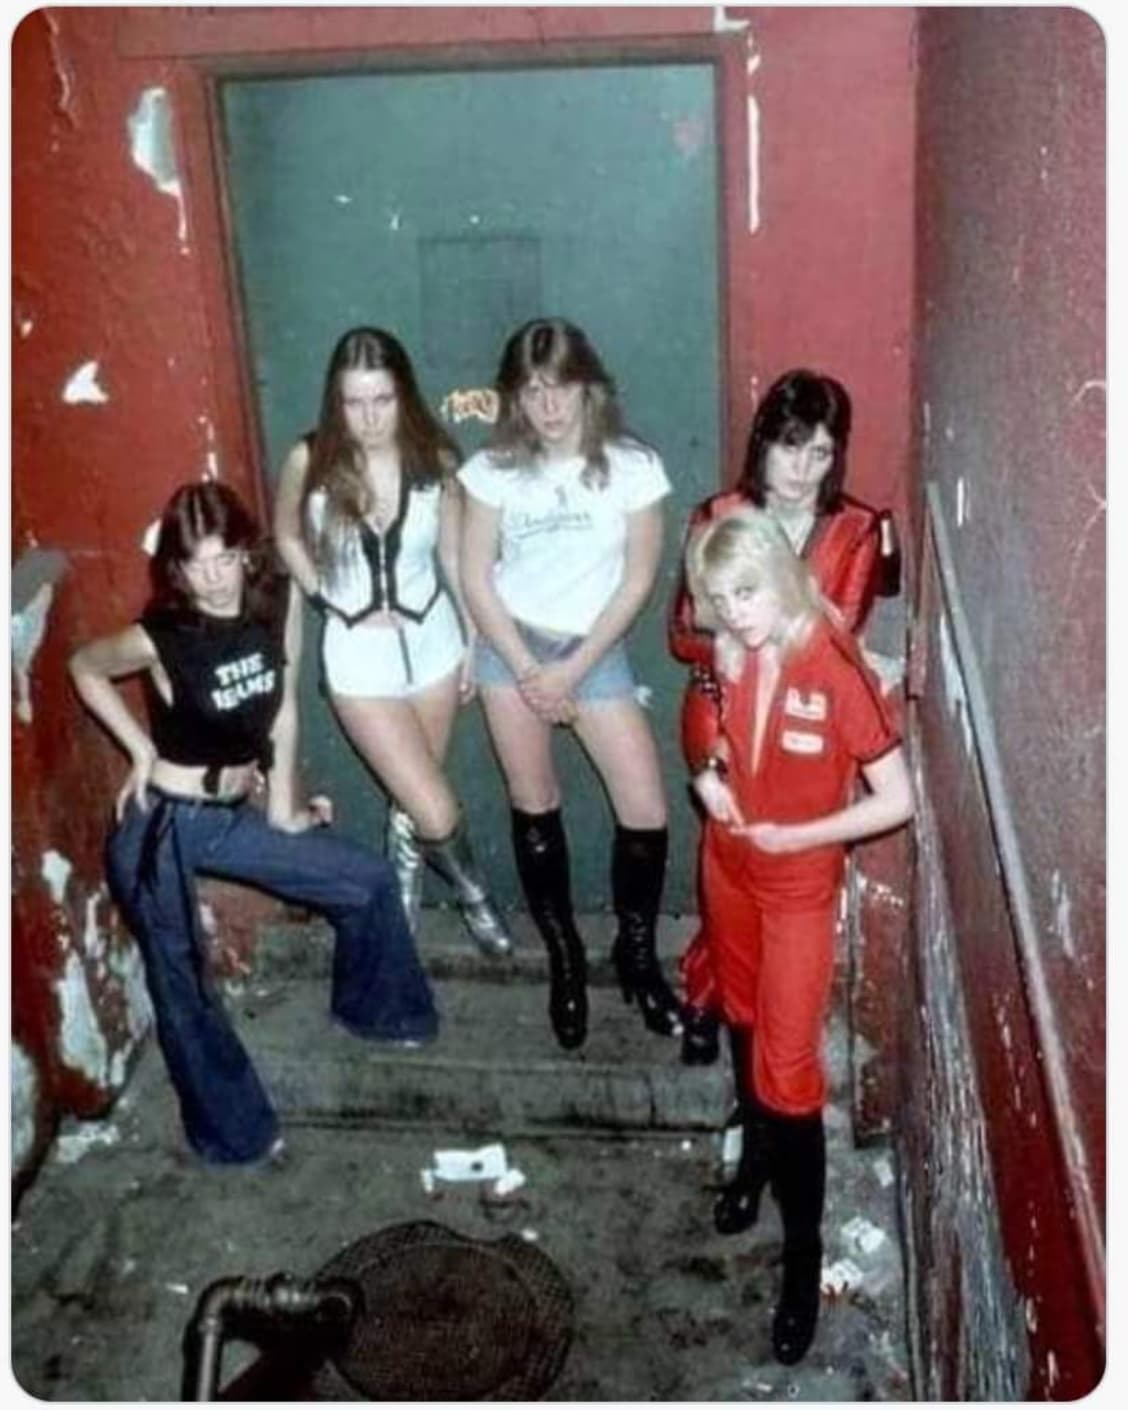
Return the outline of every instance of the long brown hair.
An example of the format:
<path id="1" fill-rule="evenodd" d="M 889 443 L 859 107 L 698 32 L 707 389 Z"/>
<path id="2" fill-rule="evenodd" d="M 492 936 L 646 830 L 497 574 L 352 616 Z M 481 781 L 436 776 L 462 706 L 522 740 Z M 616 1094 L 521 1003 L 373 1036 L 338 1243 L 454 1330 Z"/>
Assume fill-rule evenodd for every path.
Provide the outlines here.
<path id="1" fill-rule="evenodd" d="M 218 482 L 206 481 L 182 485 L 171 497 L 161 515 L 156 549 L 150 562 L 151 607 L 188 611 L 198 610 L 183 568 L 203 541 L 210 537 L 217 537 L 226 549 L 243 551 L 246 563 L 243 593 L 243 610 L 256 618 L 265 619 L 273 613 L 279 580 L 273 556 L 256 520 L 235 491 Z"/>
<path id="2" fill-rule="evenodd" d="M 512 465 L 538 454 L 542 448 L 539 437 L 521 408 L 519 395 L 523 387 L 538 373 L 556 382 L 581 384 L 584 392 L 584 424 L 581 451 L 586 461 L 584 482 L 605 486 L 609 475 L 606 443 L 626 437 L 616 385 L 589 339 L 579 327 L 561 318 L 541 318 L 528 322 L 511 335 L 504 347 L 495 381 L 500 403 L 498 419 L 490 443 L 490 452 L 499 463 Z"/>
<path id="3" fill-rule="evenodd" d="M 402 473 L 411 487 L 433 484 L 452 473 L 462 458 L 458 447 L 428 407 L 419 390 L 410 358 L 398 340 L 383 329 L 364 326 L 354 328 L 342 335 L 333 349 L 326 371 L 318 427 L 309 439 L 310 458 L 301 499 L 303 532 L 316 563 L 322 568 L 332 569 L 343 531 L 365 518 L 371 507 L 362 452 L 347 431 L 341 392 L 342 375 L 350 371 L 386 371 L 394 383 L 398 409 L 397 440 Z M 320 532 L 314 533 L 307 510 L 311 495 L 323 490 L 327 506 Z"/>

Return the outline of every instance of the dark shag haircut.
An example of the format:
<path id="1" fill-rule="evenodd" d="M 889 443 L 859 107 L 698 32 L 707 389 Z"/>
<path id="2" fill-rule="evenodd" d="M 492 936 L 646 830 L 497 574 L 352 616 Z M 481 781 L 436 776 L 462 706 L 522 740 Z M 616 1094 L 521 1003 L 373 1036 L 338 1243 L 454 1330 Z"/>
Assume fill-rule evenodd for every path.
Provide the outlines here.
<path id="1" fill-rule="evenodd" d="M 821 513 L 832 512 L 839 507 L 846 470 L 846 454 L 852 418 L 850 398 L 844 386 L 829 376 L 805 369 L 794 369 L 784 374 L 773 383 L 756 409 L 751 426 L 739 487 L 755 506 L 763 508 L 766 503 L 766 464 L 768 451 L 773 444 L 802 445 L 812 437 L 820 425 L 824 426 L 834 445 L 832 465 L 818 488 L 817 510 Z"/>
<path id="2" fill-rule="evenodd" d="M 560 384 L 580 383 L 584 392 L 584 425 L 581 451 L 586 461 L 583 480 L 604 488 L 610 475 L 605 446 L 610 442 L 627 438 L 614 381 L 583 330 L 562 318 L 538 318 L 527 323 L 512 334 L 504 346 L 495 381 L 500 403 L 498 418 L 489 446 L 493 458 L 501 464 L 515 465 L 541 452 L 541 441 L 519 404 L 522 389 L 537 373 Z"/>
<path id="3" fill-rule="evenodd" d="M 184 611 L 196 611 L 195 600 L 183 568 L 204 540 L 217 537 L 227 549 L 242 550 L 246 559 L 243 612 L 264 620 L 273 613 L 279 581 L 274 558 L 256 520 L 235 491 L 215 480 L 182 485 L 170 498 L 161 516 L 156 549 L 150 562 L 151 607 Z"/>
<path id="4" fill-rule="evenodd" d="M 333 349 L 326 371 L 318 425 L 310 440 L 310 459 L 302 496 L 302 521 L 307 544 L 318 566 L 331 573 L 344 530 L 364 519 L 371 509 L 363 453 L 347 431 L 342 400 L 342 377 L 349 371 L 386 371 L 394 384 L 398 410 L 397 438 L 402 470 L 410 486 L 435 484 L 453 473 L 462 458 L 455 440 L 445 431 L 422 397 L 409 355 L 394 335 L 377 327 L 355 327 L 341 336 Z M 309 497 L 319 490 L 325 493 L 325 511 L 320 532 L 313 533 L 308 512 Z"/>

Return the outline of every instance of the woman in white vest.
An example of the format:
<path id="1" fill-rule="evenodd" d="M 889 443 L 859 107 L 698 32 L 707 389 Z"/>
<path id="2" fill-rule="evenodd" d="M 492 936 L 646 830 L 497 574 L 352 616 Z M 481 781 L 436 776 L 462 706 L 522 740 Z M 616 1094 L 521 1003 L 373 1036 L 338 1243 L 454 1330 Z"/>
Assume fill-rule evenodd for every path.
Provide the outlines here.
<path id="1" fill-rule="evenodd" d="M 475 864 L 465 823 L 443 768 L 458 703 L 473 693 L 466 649 L 474 630 L 459 598 L 458 569 L 461 494 L 454 478 L 460 452 L 421 398 L 410 360 L 400 343 L 383 329 L 360 327 L 341 336 L 329 360 L 318 427 L 293 445 L 280 473 L 274 524 L 279 551 L 297 582 L 323 617 L 322 660 L 330 699 L 348 737 L 390 797 L 387 841 L 413 930 L 418 923 L 423 857 L 450 884 L 464 921 L 481 950 L 494 956 L 511 953 L 510 938 Z"/>
<path id="2" fill-rule="evenodd" d="M 652 590 L 660 560 L 663 500 L 671 487 L 655 451 L 624 431 L 613 382 L 582 330 L 560 319 L 537 319 L 515 332 L 505 346 L 497 375 L 498 417 L 489 447 L 470 458 L 458 473 L 466 492 L 461 561 L 463 591 L 479 630 L 474 665 L 483 706 L 510 795 L 515 861 L 530 910 L 548 950 L 550 978 L 549 1016 L 558 1042 L 567 1049 L 582 1045 L 587 1031 L 586 956 L 573 916 L 567 846 L 550 746 L 553 726 L 572 727 L 606 787 L 616 818 L 610 873 L 618 928 L 613 957 L 624 999 L 637 1003 L 647 1028 L 665 1035 L 681 1033 L 680 1009 L 655 957 L 655 930 L 667 854 L 667 813 L 656 744 L 640 704 L 622 641 Z"/>

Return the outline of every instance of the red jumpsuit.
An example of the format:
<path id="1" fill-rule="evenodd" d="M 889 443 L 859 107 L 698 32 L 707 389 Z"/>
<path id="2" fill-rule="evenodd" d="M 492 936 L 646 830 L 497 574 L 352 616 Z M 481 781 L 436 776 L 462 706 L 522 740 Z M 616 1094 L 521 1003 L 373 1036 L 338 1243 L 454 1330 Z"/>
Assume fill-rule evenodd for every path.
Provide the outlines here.
<path id="1" fill-rule="evenodd" d="M 839 509 L 817 517 L 800 555 L 812 571 L 824 596 L 838 607 L 850 632 L 860 629 L 873 602 L 880 542 L 880 515 L 863 503 L 842 495 Z M 668 646 L 675 658 L 709 672 L 713 661 L 713 635 L 695 627 L 693 602 L 683 575 L 671 609 L 668 625 Z M 713 705 L 695 669 L 682 700 L 681 731 L 683 751 L 694 772 L 711 752 Z M 687 1002 L 699 1008 L 715 1008 L 715 992 L 703 906 L 702 925 L 681 957 L 679 968 Z M 737 489 L 717 494 L 695 507 L 687 526 L 687 537 L 700 526 L 750 504 L 748 497 Z"/>
<path id="2" fill-rule="evenodd" d="M 789 854 L 767 853 L 709 818 L 703 830 L 699 875 L 702 910 L 721 1011 L 726 1024 L 755 1031 L 751 1070 L 742 1077 L 763 1104 L 787 1115 L 801 1115 L 820 1110 L 827 1090 L 819 1051 L 833 970 L 835 924 L 846 849 L 838 843 Z M 850 803 L 859 767 L 875 761 L 899 744 L 899 734 L 879 686 L 850 634 L 822 618 L 807 642 L 785 659 L 765 723 L 758 764 L 753 770 L 752 750 L 759 653 L 750 653 L 740 681 L 719 683 L 719 698 L 711 704 L 712 744 L 727 744 L 728 780 L 747 822 L 797 823 L 834 813 Z"/>

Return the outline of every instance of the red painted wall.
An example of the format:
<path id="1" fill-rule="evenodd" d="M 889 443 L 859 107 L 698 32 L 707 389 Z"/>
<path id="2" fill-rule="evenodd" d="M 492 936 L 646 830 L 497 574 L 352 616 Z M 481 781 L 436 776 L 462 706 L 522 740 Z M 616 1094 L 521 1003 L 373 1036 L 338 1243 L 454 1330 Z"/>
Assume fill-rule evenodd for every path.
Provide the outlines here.
<path id="1" fill-rule="evenodd" d="M 908 1045 L 906 1123 L 920 1247 L 942 1240 L 947 1255 L 919 1269 L 930 1392 L 957 1398 L 985 1394 L 957 1350 L 983 1338 L 965 1271 L 985 1258 L 986 1220 L 996 1217 L 1002 1242 L 1001 1286 L 1013 1300 L 1030 1395 L 1072 1398 L 1092 1388 L 1103 1369 L 1105 1032 L 1105 688 L 1104 43 L 1095 22 L 1078 10 L 1015 8 L 924 11 L 920 23 L 917 375 L 916 408 L 921 479 L 912 486 L 915 532 L 923 534 L 925 481 L 933 481 L 972 651 L 983 685 L 1031 911 L 1025 928 L 997 847 L 999 812 L 985 793 L 979 719 L 966 703 L 969 670 L 954 648 L 955 626 L 935 572 L 924 581 L 915 633 L 920 644 L 922 769 L 933 820 L 922 819 L 921 896 L 944 893 L 931 926 L 918 908 L 918 993 L 922 1022 Z M 945 1142 L 978 1123 L 983 1133 L 952 1169 L 941 1158 Z M 967 1025 L 963 1043 L 937 1042 L 936 1029 Z M 977 1188 L 984 1196 L 979 1224 L 966 1218 Z"/>
<path id="2" fill-rule="evenodd" d="M 253 455 L 208 118 L 207 75 L 213 68 L 548 61 L 679 55 L 718 62 L 725 203 L 719 272 L 727 318 L 725 364 L 730 467 L 739 459 L 755 393 L 795 363 L 814 364 L 842 378 L 855 394 L 857 418 L 851 474 L 859 494 L 902 505 L 910 425 L 907 344 L 911 307 L 912 11 L 569 7 L 540 8 L 82 8 L 33 11 L 13 40 L 13 537 L 15 613 L 34 605 L 45 567 L 34 551 L 58 551 L 65 558 L 28 671 L 31 719 L 14 721 L 14 1034 L 39 1078 L 20 1106 L 32 1136 L 12 1150 L 17 1171 L 31 1169 L 57 1112 L 101 1110 L 120 1084 L 137 1025 L 131 987 L 119 976 L 132 953 L 101 890 L 100 841 L 123 763 L 73 699 L 65 675 L 65 658 L 80 640 L 131 618 L 145 593 L 142 535 L 173 488 L 187 478 L 216 473 L 254 498 L 260 485 Z M 155 179 L 137 164 L 129 122 L 149 90 L 164 90 L 171 119 L 171 146 Z M 249 903 L 226 891 L 212 898 L 237 969 L 250 955 Z M 94 360 L 105 401 L 66 404 L 62 390 L 74 372 Z M 60 906 L 55 906 L 42 859 L 52 850 L 71 864 Z M 89 1054 L 63 1042 L 77 1000 Z M 758 191 L 756 228 L 749 220 L 749 188 Z M 178 180 L 179 196 L 157 185 Z"/>

